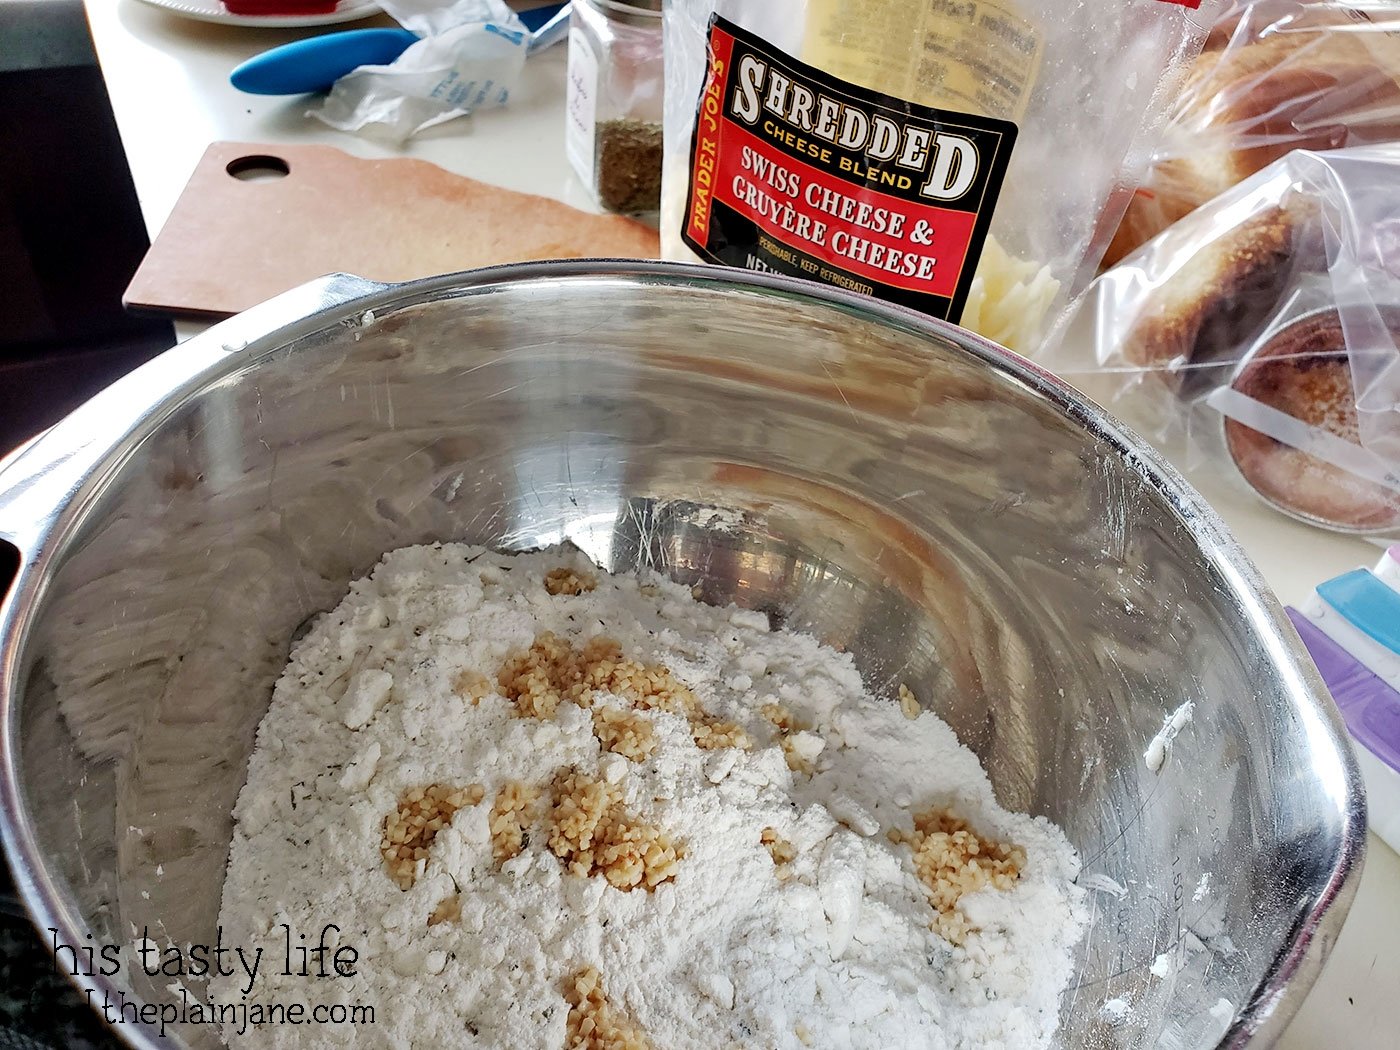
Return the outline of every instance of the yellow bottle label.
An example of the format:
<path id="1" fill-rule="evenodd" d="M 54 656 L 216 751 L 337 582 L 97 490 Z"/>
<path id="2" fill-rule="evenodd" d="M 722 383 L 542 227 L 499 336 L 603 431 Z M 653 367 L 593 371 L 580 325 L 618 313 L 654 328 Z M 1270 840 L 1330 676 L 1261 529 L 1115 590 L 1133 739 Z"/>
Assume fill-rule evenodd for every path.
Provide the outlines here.
<path id="1" fill-rule="evenodd" d="M 1044 35 L 1007 0 L 808 0 L 807 26 L 802 59 L 835 76 L 868 89 L 935 108 L 1020 122 L 1040 68 L 1044 46 Z"/>

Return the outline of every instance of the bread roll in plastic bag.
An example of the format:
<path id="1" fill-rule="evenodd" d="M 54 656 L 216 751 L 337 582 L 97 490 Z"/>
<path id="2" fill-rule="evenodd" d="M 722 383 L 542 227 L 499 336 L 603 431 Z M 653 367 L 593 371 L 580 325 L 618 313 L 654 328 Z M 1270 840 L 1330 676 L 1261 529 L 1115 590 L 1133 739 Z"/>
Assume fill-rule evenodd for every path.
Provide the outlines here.
<path id="1" fill-rule="evenodd" d="M 1400 534 L 1400 192 L 1400 143 L 1323 152 L 1295 151 L 1182 219 L 1094 281 L 1084 299 L 1085 320 L 1091 322 L 1093 361 L 1077 360 L 1068 339 L 1046 363 L 1161 439 L 1185 435 L 1197 463 L 1207 457 L 1247 483 L 1270 504 L 1298 518 L 1339 531 L 1385 536 Z"/>
<path id="2" fill-rule="evenodd" d="M 662 256 L 785 273 L 897 302 L 963 324 L 1024 353 L 1036 353 L 1063 317 L 1065 304 L 1092 276 L 1144 162 L 1151 129 L 1160 122 L 1177 76 L 1198 50 L 1223 0 L 666 0 L 666 155 L 661 222 Z"/>
<path id="3" fill-rule="evenodd" d="M 1252 0 L 1231 4 L 1212 31 L 1201 54 L 1191 63 L 1184 88 L 1171 106 L 1165 128 L 1155 142 L 1152 161 L 1104 258 L 1109 266 L 1183 216 L 1294 149 L 1322 150 L 1400 140 L 1400 6 L 1392 0 Z"/>

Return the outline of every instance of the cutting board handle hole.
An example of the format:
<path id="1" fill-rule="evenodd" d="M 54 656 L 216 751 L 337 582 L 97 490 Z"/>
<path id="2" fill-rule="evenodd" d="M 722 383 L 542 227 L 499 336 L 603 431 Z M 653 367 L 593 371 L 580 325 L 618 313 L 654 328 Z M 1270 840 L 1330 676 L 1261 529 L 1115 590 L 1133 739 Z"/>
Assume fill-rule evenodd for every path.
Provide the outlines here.
<path id="1" fill-rule="evenodd" d="M 243 181 L 267 181 L 283 178 L 291 172 L 287 162 L 280 158 L 268 155 L 252 155 L 234 159 L 227 164 L 226 171 L 230 176 Z"/>

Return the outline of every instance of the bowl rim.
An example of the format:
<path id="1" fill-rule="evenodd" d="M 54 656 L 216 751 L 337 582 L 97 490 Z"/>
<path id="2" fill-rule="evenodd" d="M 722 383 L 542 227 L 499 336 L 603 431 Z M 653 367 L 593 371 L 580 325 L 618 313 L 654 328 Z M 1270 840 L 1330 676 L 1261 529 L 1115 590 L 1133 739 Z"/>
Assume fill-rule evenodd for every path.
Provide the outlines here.
<path id="1" fill-rule="evenodd" d="M 372 323 L 378 311 L 482 294 L 506 284 L 630 278 L 642 284 L 720 287 L 799 299 L 952 346 L 1037 392 L 1083 430 L 1107 443 L 1136 468 L 1196 536 L 1203 555 L 1230 580 L 1242 613 L 1263 637 L 1291 687 L 1277 702 L 1312 707 L 1341 763 L 1345 781 L 1341 834 L 1332 868 L 1217 1046 L 1240 1047 L 1262 1032 L 1277 1035 L 1291 1018 L 1315 978 L 1354 897 L 1366 847 L 1366 809 L 1360 773 L 1335 706 L 1277 598 L 1217 513 L 1158 451 L 1088 397 L 1048 370 L 968 330 L 902 306 L 793 277 L 704 264 L 608 259 L 578 259 L 506 264 L 389 285 L 339 273 L 311 281 L 217 324 L 135 369 L 0 463 L 0 536 L 19 552 L 19 569 L 0 593 L 0 839 L 17 887 L 38 931 L 54 930 L 64 943 L 83 943 L 76 906 L 44 864 L 20 785 L 16 701 L 27 634 L 42 603 L 49 568 L 66 550 L 75 530 L 126 456 L 188 396 L 267 352 L 338 324 L 353 327 Z M 171 1044 L 144 1025 L 114 1025 L 116 1037 L 135 1050 L 163 1050 Z M 116 997 L 123 990 L 111 979 L 100 975 L 84 979 L 97 995 Z M 1308 958 L 1314 941 L 1320 941 L 1318 957 Z"/>

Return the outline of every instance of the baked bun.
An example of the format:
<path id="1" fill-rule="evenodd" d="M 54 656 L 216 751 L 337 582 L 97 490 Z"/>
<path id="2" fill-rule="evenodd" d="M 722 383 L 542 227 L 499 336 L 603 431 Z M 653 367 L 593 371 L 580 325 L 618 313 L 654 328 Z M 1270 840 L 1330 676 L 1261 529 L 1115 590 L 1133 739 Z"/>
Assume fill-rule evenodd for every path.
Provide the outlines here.
<path id="1" fill-rule="evenodd" d="M 1275 335 L 1247 362 L 1231 384 L 1235 390 L 1323 432 L 1360 447 L 1358 420 L 1349 358 L 1340 318 L 1334 309 L 1299 319 Z M 1332 463 L 1282 443 L 1229 417 L 1224 424 L 1227 449 L 1242 475 L 1266 500 L 1293 514 L 1318 524 L 1350 531 L 1382 531 L 1400 527 L 1400 492 L 1356 475 Z"/>
<path id="2" fill-rule="evenodd" d="M 1256 4 L 1228 16 L 1190 68 L 1154 162 L 1133 199 L 1105 255 L 1104 266 L 1111 266 L 1185 215 L 1295 149 L 1324 150 L 1400 139 L 1400 36 L 1384 32 L 1381 25 L 1355 21 L 1335 8 L 1289 3 Z M 1233 26 L 1227 43 L 1221 44 L 1222 29 Z"/>
<path id="3" fill-rule="evenodd" d="M 1236 360 L 1242 343 L 1274 310 L 1290 276 L 1293 257 L 1306 247 L 1308 220 L 1302 206 L 1272 206 L 1197 247 L 1193 242 L 1202 235 L 1199 230 L 1178 228 L 1166 232 L 1156 248 L 1167 257 L 1182 256 L 1172 275 L 1147 295 L 1121 349 L 1126 361 L 1152 371 L 1174 389 L 1185 385 L 1192 372 L 1201 372 L 1213 363 Z"/>

